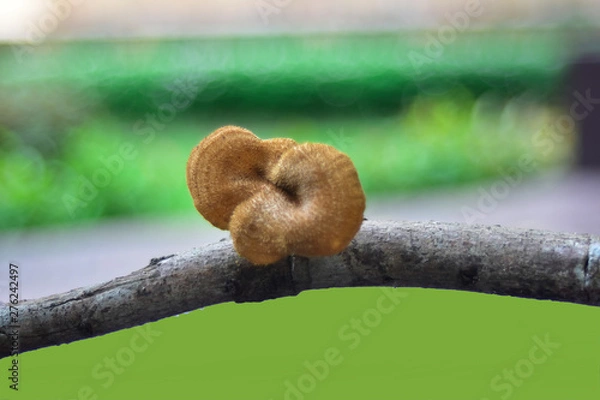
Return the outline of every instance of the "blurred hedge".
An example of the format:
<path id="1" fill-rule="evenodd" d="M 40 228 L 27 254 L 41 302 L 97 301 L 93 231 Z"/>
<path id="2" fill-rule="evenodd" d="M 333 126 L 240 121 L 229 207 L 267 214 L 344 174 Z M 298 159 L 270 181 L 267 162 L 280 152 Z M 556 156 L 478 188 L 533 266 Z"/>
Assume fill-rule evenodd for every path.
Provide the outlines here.
<path id="1" fill-rule="evenodd" d="M 112 112 L 131 112 L 142 113 L 153 107 L 166 86 L 180 78 L 200 89 L 192 107 L 204 110 L 287 110 L 330 113 L 344 110 L 350 105 L 356 105 L 363 111 L 383 112 L 393 110 L 407 99 L 419 94 L 437 92 L 461 85 L 477 95 L 492 89 L 509 96 L 529 89 L 546 96 L 556 88 L 565 60 L 566 45 L 564 35 L 551 31 L 458 33 L 455 40 L 447 44 L 439 41 L 437 32 L 270 37 L 250 37 L 128 41 L 91 41 L 72 43 L 53 43 L 31 48 L 31 54 L 19 53 L 14 46 L 0 46 L 0 68 L 3 72 L 0 87 L 3 92 L 23 91 L 30 87 L 61 91 L 85 92 L 88 98 L 101 100 Z"/>

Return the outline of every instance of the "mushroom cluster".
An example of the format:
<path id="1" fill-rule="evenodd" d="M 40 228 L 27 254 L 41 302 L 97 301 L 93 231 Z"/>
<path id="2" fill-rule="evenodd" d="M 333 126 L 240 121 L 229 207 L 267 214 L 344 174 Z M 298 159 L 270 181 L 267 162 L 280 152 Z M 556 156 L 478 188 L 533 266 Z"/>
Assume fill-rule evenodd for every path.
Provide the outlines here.
<path id="1" fill-rule="evenodd" d="M 246 129 L 235 126 L 226 126 L 218 129 L 205 138 L 193 149 L 187 164 L 187 183 L 196 208 L 200 214 L 216 227 L 230 231 L 235 250 L 243 257 L 258 265 L 270 264 L 290 255 L 296 255 L 309 257 L 334 255 L 342 251 L 357 233 L 362 223 L 365 206 L 365 197 L 355 167 L 348 156 L 328 145 L 313 143 L 299 144 L 291 139 L 282 138 L 262 140 Z"/>

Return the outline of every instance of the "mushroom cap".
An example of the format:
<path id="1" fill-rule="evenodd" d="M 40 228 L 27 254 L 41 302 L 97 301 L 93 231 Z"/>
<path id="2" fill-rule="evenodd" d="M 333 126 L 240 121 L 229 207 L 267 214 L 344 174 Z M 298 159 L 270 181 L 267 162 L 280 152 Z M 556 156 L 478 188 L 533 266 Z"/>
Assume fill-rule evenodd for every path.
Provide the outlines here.
<path id="1" fill-rule="evenodd" d="M 229 126 L 219 129 L 207 137 L 193 150 L 187 165 L 188 185 L 198 211 L 216 227 L 230 230 L 234 247 L 239 254 L 255 264 L 262 265 L 275 262 L 288 255 L 313 256 L 326 256 L 339 253 L 346 247 L 359 230 L 362 223 L 366 200 L 354 165 L 348 156 L 328 145 L 311 143 L 299 144 L 290 139 L 261 140 L 249 131 L 242 128 Z"/>
<path id="2" fill-rule="evenodd" d="M 355 168 L 349 157 L 329 145 L 306 143 L 292 148 L 285 152 L 266 177 L 274 186 L 257 194 L 237 207 L 232 218 L 230 229 L 236 251 L 256 264 L 268 264 L 291 254 L 310 257 L 332 255 L 341 252 L 349 243 L 359 230 L 362 223 L 366 200 Z"/>
<path id="3" fill-rule="evenodd" d="M 187 163 L 186 174 L 187 184 L 193 199 L 195 207 L 201 215 L 217 228 L 228 229 L 230 218 L 237 205 L 263 189 L 268 183 L 264 177 L 267 167 L 274 164 L 282 153 L 297 143 L 290 139 L 273 139 L 269 141 L 263 141 L 248 130 L 237 126 L 226 126 L 216 130 L 200 142 L 192 151 Z"/>

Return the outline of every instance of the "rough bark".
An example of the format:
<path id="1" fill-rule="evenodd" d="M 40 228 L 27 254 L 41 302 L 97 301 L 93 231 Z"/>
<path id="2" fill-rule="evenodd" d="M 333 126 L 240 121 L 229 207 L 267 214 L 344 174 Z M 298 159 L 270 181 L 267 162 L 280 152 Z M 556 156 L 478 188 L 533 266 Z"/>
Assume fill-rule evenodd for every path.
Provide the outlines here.
<path id="1" fill-rule="evenodd" d="M 289 257 L 275 264 L 259 267 L 251 265 L 236 254 L 229 239 L 180 254 L 154 259 L 144 268 L 105 283 L 43 298 L 23 301 L 19 306 L 19 338 L 20 352 L 97 336 L 218 303 L 258 301 L 297 294 L 303 290 L 336 287 L 379 286 L 441 288 L 562 301 L 600 306 L 600 236 L 514 229 L 497 226 L 474 226 L 452 223 L 424 222 L 378 222 L 366 221 L 349 247 L 338 255 L 320 258 Z M 3 303 L 0 313 L 0 358 L 11 354 L 11 332 L 8 305 Z"/>

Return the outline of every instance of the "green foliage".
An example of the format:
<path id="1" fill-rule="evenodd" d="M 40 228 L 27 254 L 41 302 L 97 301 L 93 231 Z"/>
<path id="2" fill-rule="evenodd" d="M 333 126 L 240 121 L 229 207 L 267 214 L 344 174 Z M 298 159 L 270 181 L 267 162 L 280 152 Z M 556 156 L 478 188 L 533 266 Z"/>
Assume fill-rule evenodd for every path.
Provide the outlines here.
<path id="1" fill-rule="evenodd" d="M 0 67 L 4 68 L 0 87 L 0 106 L 5 93 L 10 93 L 10 99 L 29 97 L 28 103 L 41 101 L 35 94 L 46 93 L 45 98 L 59 97 L 60 101 L 45 103 L 38 112 L 44 113 L 47 108 L 60 108 L 63 115 L 73 118 L 101 104 L 113 113 L 144 113 L 160 102 L 177 80 L 194 87 L 198 90 L 192 108 L 196 110 L 261 111 L 301 111 L 316 114 L 344 113 L 354 104 L 364 112 L 392 111 L 406 100 L 418 95 L 435 93 L 464 86 L 477 95 L 492 90 L 511 96 L 531 89 L 544 96 L 554 93 L 568 56 L 565 36 L 555 31 L 502 31 L 461 33 L 456 39 L 437 48 L 431 45 L 438 32 L 365 33 L 361 34 L 246 37 L 220 37 L 168 40 L 124 41 L 89 41 L 47 44 L 21 63 L 16 62 L 9 46 L 0 46 Z"/>
<path id="2" fill-rule="evenodd" d="M 537 146 L 532 136 L 544 131 L 554 116 L 551 108 L 534 104 L 518 97 L 508 101 L 489 95 L 475 99 L 469 92 L 461 91 L 438 96 L 421 96 L 403 111 L 391 116 L 375 118 L 348 117 L 310 118 L 287 115 L 269 121 L 249 115 L 241 115 L 233 119 L 222 116 L 202 117 L 183 116 L 146 136 L 140 135 L 135 128 L 137 121 L 104 116 L 71 128 L 52 154 L 44 154 L 43 149 L 19 140 L 16 134 L 4 131 L 1 136 L 3 144 L 0 154 L 1 179 L 0 227 L 5 229 L 26 226 L 73 222 L 111 216 L 182 212 L 193 210 L 185 182 L 185 165 L 190 151 L 202 137 L 221 125 L 236 124 L 249 128 L 261 137 L 291 137 L 300 142 L 309 141 L 328 143 L 350 155 L 356 166 L 367 195 L 384 192 L 406 192 L 441 185 L 452 185 L 504 175 L 507 168 L 515 167 L 523 155 L 531 156 L 541 168 L 563 162 L 568 158 L 571 145 L 567 142 L 547 153 Z M 126 159 L 122 154 L 124 146 L 129 150 Z"/>
<path id="3" fill-rule="evenodd" d="M 191 148 L 205 135 L 222 125 L 235 124 L 247 127 L 261 137 L 290 137 L 297 140 L 329 143 L 352 156 L 367 194 L 417 190 L 433 186 L 461 184 L 505 174 L 504 168 L 516 166 L 521 155 L 530 156 L 540 169 L 567 160 L 572 140 L 569 132 L 560 134 L 568 141 L 549 150 L 539 148 L 532 138 L 553 119 L 550 94 L 555 93 L 566 58 L 558 32 L 482 32 L 460 35 L 434 56 L 426 52 L 432 32 L 413 33 L 189 39 L 156 41 L 45 43 L 27 59 L 17 63 L 9 46 L 0 47 L 0 66 L 4 67 L 0 89 L 0 229 L 75 222 L 110 216 L 193 211 L 185 183 L 185 164 Z M 146 119 L 183 99 L 189 100 L 166 122 L 150 126 Z"/>

